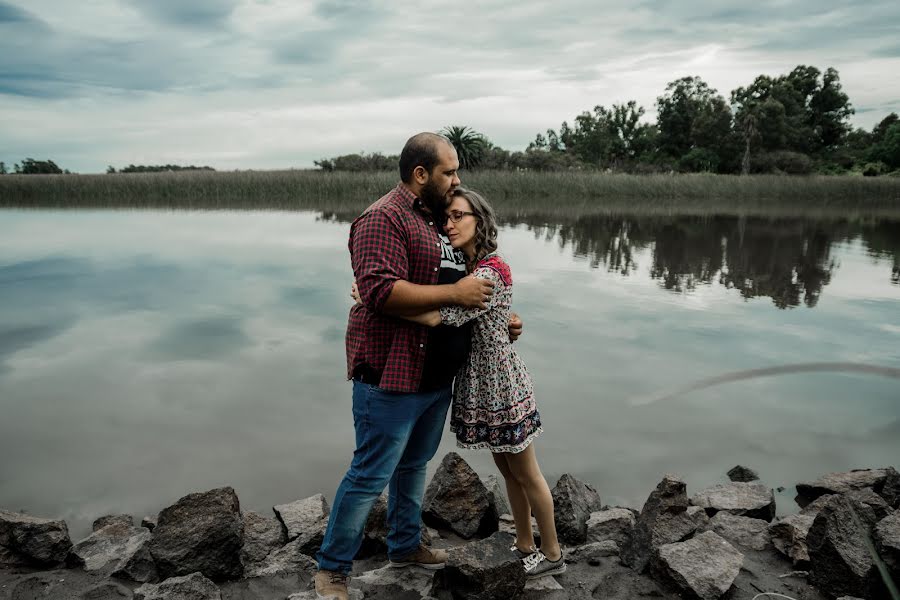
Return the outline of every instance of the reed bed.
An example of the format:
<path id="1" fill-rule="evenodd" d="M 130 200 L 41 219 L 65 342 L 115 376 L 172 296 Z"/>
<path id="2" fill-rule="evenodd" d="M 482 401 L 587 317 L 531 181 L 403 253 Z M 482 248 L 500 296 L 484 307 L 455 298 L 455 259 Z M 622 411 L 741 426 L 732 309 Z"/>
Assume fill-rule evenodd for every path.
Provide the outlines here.
<path id="1" fill-rule="evenodd" d="M 545 213 L 549 215 L 580 213 L 627 212 L 662 214 L 741 214 L 883 216 L 900 218 L 900 178 L 877 178 L 822 176 L 803 177 L 767 175 L 745 176 L 697 174 L 683 175 L 635 175 L 595 172 L 566 172 L 554 173 L 495 171 L 463 172 L 463 184 L 483 192 L 504 215 Z M 356 173 L 291 170 L 286 171 L 184 172 L 80 175 L 0 175 L 0 207 L 7 208 L 249 210 L 320 210 L 337 213 L 358 212 L 397 183 L 399 177 L 393 172 Z"/>

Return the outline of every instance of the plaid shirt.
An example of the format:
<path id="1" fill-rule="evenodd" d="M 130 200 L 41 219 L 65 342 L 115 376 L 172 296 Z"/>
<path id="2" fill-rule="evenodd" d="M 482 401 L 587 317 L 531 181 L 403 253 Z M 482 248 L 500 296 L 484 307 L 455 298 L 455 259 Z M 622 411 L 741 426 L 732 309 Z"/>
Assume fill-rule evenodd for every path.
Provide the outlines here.
<path id="1" fill-rule="evenodd" d="M 428 328 L 412 322 L 384 315 L 382 309 L 396 281 L 403 280 L 416 284 L 437 284 L 441 254 L 441 244 L 433 217 L 424 211 L 421 201 L 403 185 L 399 185 L 366 209 L 351 225 L 349 245 L 352 267 L 362 302 L 351 307 L 346 336 L 348 378 L 352 377 L 357 366 L 366 364 L 382 373 L 379 387 L 394 392 L 418 392 L 427 348 Z"/>

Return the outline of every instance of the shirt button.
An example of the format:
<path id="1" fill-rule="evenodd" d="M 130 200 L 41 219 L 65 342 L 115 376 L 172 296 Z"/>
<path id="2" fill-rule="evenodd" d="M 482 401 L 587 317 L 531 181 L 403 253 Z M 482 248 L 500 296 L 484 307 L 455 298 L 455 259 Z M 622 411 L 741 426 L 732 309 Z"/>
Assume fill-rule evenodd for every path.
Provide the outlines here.
<path id="1" fill-rule="evenodd" d="M 440 244 L 441 246 L 440 242 L 436 242 L 436 244 L 439 248 Z"/>
<path id="2" fill-rule="evenodd" d="M 428 222 L 429 226 L 433 226 L 433 222 L 429 222 L 429 224 Z"/>
<path id="3" fill-rule="evenodd" d="M 420 348 L 424 348 L 424 344 L 421 344 L 420 342 L 419 346 Z"/>
<path id="4" fill-rule="evenodd" d="M 435 266 L 434 271 L 438 271 L 438 268 L 436 267 Z"/>

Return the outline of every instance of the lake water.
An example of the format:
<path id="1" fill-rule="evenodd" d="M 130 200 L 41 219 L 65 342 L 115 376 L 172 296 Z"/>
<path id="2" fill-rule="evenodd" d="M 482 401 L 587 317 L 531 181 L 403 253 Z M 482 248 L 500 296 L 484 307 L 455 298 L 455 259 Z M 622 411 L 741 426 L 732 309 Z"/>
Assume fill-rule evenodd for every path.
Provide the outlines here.
<path id="1" fill-rule="evenodd" d="M 106 513 L 153 514 L 188 492 L 233 485 L 244 508 L 269 513 L 271 506 L 322 492 L 330 500 L 352 454 L 353 435 L 343 342 L 352 276 L 346 246 L 349 217 L 310 212 L 14 211 L 0 211 L 0 508 L 66 518 L 76 538 L 88 532 L 91 520 Z M 900 370 L 900 223 L 681 217 L 582 216 L 551 224 L 529 216 L 502 226 L 500 244 L 514 271 L 514 308 L 525 320 L 525 333 L 516 346 L 532 372 L 546 431 L 537 443 L 539 460 L 551 485 L 566 471 L 596 486 L 605 503 L 639 506 L 666 471 L 682 475 L 692 491 L 724 480 L 724 472 L 739 462 L 758 470 L 766 484 L 790 488 L 778 496 L 780 513 L 792 510 L 793 484 L 829 471 L 900 464 L 900 379 L 871 373 L 829 370 L 740 379 L 746 370 L 820 363 L 848 363 Z M 460 451 L 482 475 L 495 472 L 488 454 Z M 680 393 L 699 383 L 731 373 L 736 380 Z M 448 433 L 438 456 L 455 448 Z"/>

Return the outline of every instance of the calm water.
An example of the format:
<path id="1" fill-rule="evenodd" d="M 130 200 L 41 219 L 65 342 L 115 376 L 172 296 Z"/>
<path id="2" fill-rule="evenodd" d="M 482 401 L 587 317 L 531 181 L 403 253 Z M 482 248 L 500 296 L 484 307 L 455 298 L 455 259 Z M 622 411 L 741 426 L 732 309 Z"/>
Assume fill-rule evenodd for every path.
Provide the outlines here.
<path id="1" fill-rule="evenodd" d="M 348 218 L 313 213 L 63 212 L 0 211 L 0 507 L 67 519 L 75 536 L 85 535 L 93 518 L 112 512 L 152 514 L 186 493 L 223 485 L 235 486 L 244 508 L 268 512 L 271 506 L 321 492 L 330 499 L 353 451 L 349 385 L 344 379 L 344 334 L 351 276 L 346 245 Z M 605 502 L 639 506 L 665 471 L 683 475 L 691 490 L 722 480 L 725 471 L 739 462 L 757 469 L 769 486 L 787 486 L 829 471 L 900 463 L 900 379 L 856 373 L 804 373 L 738 381 L 663 399 L 672 392 L 713 377 L 752 369 L 820 362 L 846 362 L 900 369 L 900 223 L 677 217 L 586 217 L 563 223 L 507 222 L 499 240 L 515 274 L 515 305 L 527 328 L 517 347 L 533 373 L 546 432 L 538 441 L 539 458 L 551 485 L 567 471 L 597 486 Z M 494 472 L 489 455 L 461 452 L 483 474 Z M 778 496 L 782 512 L 791 510 L 791 488 Z M 448 434 L 439 455 L 455 448 Z"/>

